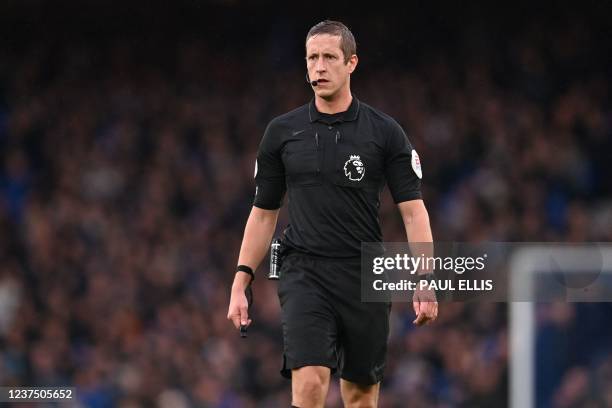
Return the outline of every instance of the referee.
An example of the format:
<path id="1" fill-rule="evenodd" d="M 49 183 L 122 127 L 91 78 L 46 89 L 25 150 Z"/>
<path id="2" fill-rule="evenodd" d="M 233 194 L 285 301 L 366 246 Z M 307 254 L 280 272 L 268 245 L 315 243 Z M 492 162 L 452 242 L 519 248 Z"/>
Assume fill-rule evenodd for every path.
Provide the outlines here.
<path id="1" fill-rule="evenodd" d="M 432 236 L 427 211 L 421 198 L 420 186 L 422 174 L 418 156 L 397 121 L 352 96 L 349 80 L 358 63 L 355 39 L 349 29 L 340 22 L 326 20 L 312 27 L 306 37 L 307 79 L 315 94 L 311 102 L 272 120 L 267 127 L 260 145 L 255 166 L 256 193 L 252 210 L 247 222 L 242 243 L 227 316 L 237 328 L 251 324 L 245 291 L 254 276 L 253 272 L 266 254 L 276 227 L 278 214 L 286 192 L 289 199 L 289 224 L 282 239 L 287 249 L 282 266 L 278 294 L 280 300 L 284 346 L 282 374 L 292 380 L 292 407 L 324 407 L 331 374 L 338 370 L 341 377 L 341 395 L 346 407 L 376 407 L 385 364 L 389 326 L 390 303 L 361 303 L 360 298 L 360 254 L 362 242 L 382 242 L 382 234 L 378 216 L 379 196 L 386 182 L 401 214 L 409 242 L 432 242 Z M 422 325 L 437 318 L 438 306 L 432 293 L 425 291 L 414 293 L 415 325 Z"/>

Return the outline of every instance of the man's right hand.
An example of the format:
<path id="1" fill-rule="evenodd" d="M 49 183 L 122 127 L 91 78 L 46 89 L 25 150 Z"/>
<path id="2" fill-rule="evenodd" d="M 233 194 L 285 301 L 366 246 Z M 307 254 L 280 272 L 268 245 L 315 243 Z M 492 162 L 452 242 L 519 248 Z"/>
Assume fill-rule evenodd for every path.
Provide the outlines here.
<path id="1" fill-rule="evenodd" d="M 232 287 L 230 301 L 228 310 L 227 319 L 232 321 L 235 327 L 239 329 L 241 325 L 248 327 L 252 321 L 248 316 L 248 302 L 243 285 L 235 284 Z"/>

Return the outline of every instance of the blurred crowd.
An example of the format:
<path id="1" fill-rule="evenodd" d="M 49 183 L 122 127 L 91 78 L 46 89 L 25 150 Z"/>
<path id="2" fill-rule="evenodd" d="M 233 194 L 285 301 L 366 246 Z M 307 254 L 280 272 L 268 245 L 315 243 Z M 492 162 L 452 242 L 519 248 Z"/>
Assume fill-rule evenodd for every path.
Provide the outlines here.
<path id="1" fill-rule="evenodd" d="M 172 43 L 138 37 L 131 39 L 112 38 L 92 45 L 72 39 L 54 44 L 43 38 L 0 51 L 0 332 L 0 385 L 74 385 L 83 407 L 289 407 L 290 383 L 280 377 L 281 339 L 276 285 L 260 277 L 254 285 L 253 325 L 245 341 L 226 319 L 229 290 L 245 223 L 254 196 L 253 169 L 258 143 L 269 119 L 307 102 L 312 96 L 304 80 L 303 58 L 270 37 L 261 46 L 241 47 L 239 54 L 204 38 L 191 37 Z M 399 120 L 419 153 L 423 167 L 423 193 L 437 241 L 612 241 L 612 119 L 610 66 L 600 66 L 593 57 L 609 51 L 594 39 L 595 30 L 586 23 L 542 29 L 535 25 L 503 39 L 488 40 L 483 32 L 466 32 L 454 50 L 432 48 L 414 57 L 377 56 L 376 50 L 364 50 L 367 55 L 393 61 L 388 64 L 362 59 L 352 81 L 355 96 Z M 410 303 L 396 303 L 393 307 L 389 354 L 380 408 L 409 407 L 500 407 L 508 398 L 508 352 L 507 304 L 443 303 L 436 324 L 415 330 Z M 612 407 L 612 332 L 603 338 L 595 333 L 609 321 L 608 305 L 588 305 L 589 325 L 579 326 L 584 314 L 574 305 L 547 305 L 539 314 L 538 375 L 549 373 L 539 384 L 539 407 Z M 380 209 L 385 241 L 405 241 L 403 226 L 387 190 Z M 341 406 L 338 385 L 333 382 L 328 401 L 330 407 Z M 279 231 L 287 223 L 286 208 L 279 219 Z M 371 34 L 364 29 L 354 32 L 358 39 Z"/>

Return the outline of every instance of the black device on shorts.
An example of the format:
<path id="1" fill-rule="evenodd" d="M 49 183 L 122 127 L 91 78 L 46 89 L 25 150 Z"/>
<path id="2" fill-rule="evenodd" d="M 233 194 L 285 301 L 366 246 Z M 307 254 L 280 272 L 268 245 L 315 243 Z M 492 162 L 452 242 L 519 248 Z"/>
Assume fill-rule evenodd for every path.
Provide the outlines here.
<path id="1" fill-rule="evenodd" d="M 270 252 L 270 264 L 268 276 L 268 279 L 273 280 L 280 280 L 280 270 L 282 262 L 282 250 L 283 245 L 281 239 L 277 238 L 274 238 L 271 243 Z"/>

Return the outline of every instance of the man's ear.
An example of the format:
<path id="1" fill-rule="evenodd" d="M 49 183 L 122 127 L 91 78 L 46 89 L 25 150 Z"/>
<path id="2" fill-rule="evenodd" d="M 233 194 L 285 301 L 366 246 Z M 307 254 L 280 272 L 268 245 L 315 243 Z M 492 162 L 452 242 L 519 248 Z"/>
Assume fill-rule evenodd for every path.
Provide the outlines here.
<path id="1" fill-rule="evenodd" d="M 349 74 L 352 74 L 353 72 L 356 68 L 358 63 L 358 59 L 357 55 L 353 54 L 350 58 L 348 62 L 350 69 Z"/>

